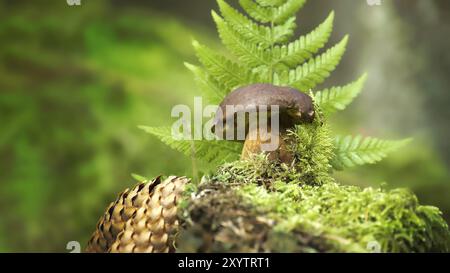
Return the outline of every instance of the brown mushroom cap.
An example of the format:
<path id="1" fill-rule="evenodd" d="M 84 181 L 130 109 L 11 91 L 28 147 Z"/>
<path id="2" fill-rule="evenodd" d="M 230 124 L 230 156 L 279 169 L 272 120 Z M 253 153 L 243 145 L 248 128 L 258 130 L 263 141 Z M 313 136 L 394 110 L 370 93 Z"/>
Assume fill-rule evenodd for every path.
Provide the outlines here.
<path id="1" fill-rule="evenodd" d="M 300 91 L 292 88 L 275 86 L 270 84 L 255 84 L 239 88 L 229 94 L 222 102 L 219 107 L 213 129 L 216 135 L 223 136 L 225 132 L 218 132 L 214 129 L 220 121 L 225 127 L 227 120 L 236 122 L 237 113 L 243 109 L 254 106 L 259 112 L 259 106 L 267 106 L 268 112 L 271 106 L 277 105 L 279 109 L 280 126 L 284 128 L 292 127 L 297 124 L 310 123 L 314 120 L 315 114 L 313 101 L 311 97 Z M 232 106 L 244 106 L 233 112 L 227 113 L 227 105 Z M 221 116 L 219 110 L 222 114 Z"/>

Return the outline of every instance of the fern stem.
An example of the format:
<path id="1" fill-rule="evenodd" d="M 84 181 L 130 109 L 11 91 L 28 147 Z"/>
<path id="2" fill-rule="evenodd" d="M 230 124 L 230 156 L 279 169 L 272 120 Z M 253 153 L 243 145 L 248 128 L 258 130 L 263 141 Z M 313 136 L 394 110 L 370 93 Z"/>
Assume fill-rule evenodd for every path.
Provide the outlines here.
<path id="1" fill-rule="evenodd" d="M 195 150 L 195 143 L 193 139 L 191 142 L 191 155 L 192 173 L 192 178 L 194 182 L 195 183 L 199 182 L 198 179 L 198 171 L 196 159 Z"/>
<path id="2" fill-rule="evenodd" d="M 273 61 L 274 57 L 273 59 L 274 46 L 275 48 L 274 41 L 274 21 L 272 17 L 271 22 L 271 52 L 269 70 L 269 81 L 272 85 L 273 83 L 274 65 Z"/>

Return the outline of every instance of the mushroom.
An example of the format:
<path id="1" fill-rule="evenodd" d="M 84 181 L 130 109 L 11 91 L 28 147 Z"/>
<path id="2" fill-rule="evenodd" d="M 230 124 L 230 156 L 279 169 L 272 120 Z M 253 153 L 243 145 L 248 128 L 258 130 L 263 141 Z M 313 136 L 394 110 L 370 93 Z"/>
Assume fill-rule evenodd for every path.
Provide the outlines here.
<path id="1" fill-rule="evenodd" d="M 247 159 L 252 155 L 267 152 L 270 160 L 279 160 L 285 163 L 290 163 L 293 159 L 293 155 L 288 151 L 286 142 L 287 130 L 294 128 L 296 124 L 312 123 L 315 116 L 313 101 L 311 97 L 300 91 L 292 88 L 275 86 L 270 84 L 255 84 L 239 88 L 232 92 L 222 101 L 216 114 L 216 118 L 214 122 L 213 131 L 220 139 L 224 139 L 238 141 L 245 141 L 241 157 L 243 159 Z M 269 143 L 278 143 L 277 148 L 268 150 L 264 147 Z M 256 113 L 258 121 L 256 125 L 251 123 L 255 119 L 251 119 L 252 113 Z M 243 122 L 246 128 L 239 128 L 242 124 L 240 117 L 245 119 Z M 261 124 L 267 128 L 262 128 Z M 267 121 L 266 125 L 263 121 Z M 266 119 L 263 118 L 267 115 Z"/>

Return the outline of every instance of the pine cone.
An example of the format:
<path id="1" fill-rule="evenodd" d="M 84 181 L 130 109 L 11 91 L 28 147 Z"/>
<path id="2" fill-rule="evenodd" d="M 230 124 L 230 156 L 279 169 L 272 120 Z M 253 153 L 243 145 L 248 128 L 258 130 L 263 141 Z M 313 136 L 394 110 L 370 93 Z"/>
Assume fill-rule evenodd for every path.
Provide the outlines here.
<path id="1" fill-rule="evenodd" d="M 160 176 L 151 182 L 138 184 L 131 191 L 128 189 L 121 193 L 116 201 L 111 203 L 104 215 L 98 222 L 97 227 L 88 244 L 86 252 L 98 253 L 111 252 L 117 253 L 146 252 L 160 253 L 163 252 L 175 252 L 174 241 L 178 229 L 177 208 L 177 204 L 186 184 L 190 181 L 184 177 L 178 177 L 172 176 L 161 183 Z"/>

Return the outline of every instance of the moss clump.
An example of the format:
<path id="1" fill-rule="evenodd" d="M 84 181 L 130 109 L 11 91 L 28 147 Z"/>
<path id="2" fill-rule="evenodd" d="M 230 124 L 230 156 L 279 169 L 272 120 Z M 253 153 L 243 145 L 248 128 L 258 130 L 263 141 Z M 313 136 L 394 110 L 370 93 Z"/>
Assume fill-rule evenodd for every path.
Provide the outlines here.
<path id="1" fill-rule="evenodd" d="M 356 242 L 362 250 L 373 244 L 377 244 L 382 252 L 435 252 L 442 251 L 446 252 L 450 250 L 450 236 L 447 225 L 442 218 L 439 210 L 434 207 L 419 205 L 417 198 L 409 191 L 402 189 L 388 191 L 370 188 L 364 189 L 332 183 L 325 184 L 319 187 L 306 185 L 300 187 L 294 184 L 275 182 L 272 191 L 252 184 L 244 185 L 239 192 L 245 200 L 269 212 L 270 218 L 278 222 L 274 229 L 288 233 L 299 229 L 317 234 L 321 234 L 329 240 L 333 241 L 337 251 L 347 251 L 349 246 Z"/>
<path id="2" fill-rule="evenodd" d="M 184 228 L 177 240 L 178 251 L 185 252 L 227 252 L 260 251 L 263 247 L 264 239 L 267 233 L 272 229 L 272 222 L 262 217 L 256 217 L 259 213 L 253 208 L 251 204 L 246 203 L 234 190 L 220 183 L 208 183 L 199 187 L 197 193 L 191 196 L 190 202 L 185 211 L 185 220 L 183 224 Z"/>
<path id="3" fill-rule="evenodd" d="M 290 148 L 294 155 L 295 159 L 293 165 L 299 174 L 302 184 L 315 185 L 319 185 L 335 181 L 330 175 L 332 170 L 331 161 L 335 156 L 334 151 L 334 145 L 330 130 L 328 125 L 323 123 L 322 118 L 322 114 L 318 111 L 316 119 L 313 124 L 308 125 L 296 126 L 294 130 L 289 133 L 290 143 Z M 289 182 L 295 181 L 294 179 Z"/>
<path id="4" fill-rule="evenodd" d="M 184 251 L 223 251 L 238 252 L 243 251 L 266 252 L 365 252 L 373 251 L 390 252 L 450 252 L 450 232 L 438 209 L 434 207 L 420 205 L 415 195 L 406 189 L 388 190 L 339 185 L 332 179 L 330 161 L 333 156 L 333 150 L 327 126 L 317 122 L 309 126 L 298 127 L 289 134 L 292 151 L 296 154 L 294 162 L 290 165 L 269 161 L 265 155 L 257 155 L 247 160 L 224 164 L 212 175 L 205 177 L 199 187 L 192 185 L 187 192 L 182 207 L 185 230 L 181 246 L 192 246 Z"/>
<path id="5" fill-rule="evenodd" d="M 191 196 L 189 204 L 185 209 L 181 219 L 184 219 L 182 233 L 178 236 L 177 247 L 179 252 L 324 252 L 334 248 L 330 241 L 320 234 L 311 233 L 301 229 L 292 230 L 288 232 L 277 230 L 277 224 L 267 207 L 259 207 L 248 200 L 239 193 L 241 188 L 236 184 L 232 186 L 208 181 L 199 187 L 197 193 Z"/>
<path id="6" fill-rule="evenodd" d="M 224 166 L 218 175 L 205 181 L 185 200 L 183 214 L 185 229 L 181 242 L 181 251 L 234 252 L 250 251 L 260 252 L 369 252 L 371 246 L 378 246 L 381 252 L 446 252 L 450 250 L 450 234 L 446 222 L 442 219 L 440 211 L 434 207 L 420 205 L 414 194 L 404 189 L 389 190 L 368 188 L 362 189 L 357 187 L 340 185 L 334 182 L 325 183 L 319 186 L 300 183 L 298 180 L 287 181 L 291 176 L 290 170 L 275 175 L 270 168 L 270 174 L 263 171 L 257 176 L 252 170 L 251 175 L 245 179 L 240 176 L 244 175 L 242 167 L 251 164 L 262 164 L 259 156 L 255 162 L 238 162 Z"/>
<path id="7" fill-rule="evenodd" d="M 281 181 L 287 183 L 296 183 L 300 185 L 320 185 L 334 181 L 330 174 L 331 167 L 330 160 L 333 156 L 333 144 L 328 127 L 319 121 L 315 121 L 313 124 L 309 125 L 298 126 L 293 130 L 289 132 L 287 142 L 290 144 L 288 149 L 294 154 L 294 160 L 292 164 L 287 165 L 278 161 L 269 161 L 266 155 L 262 154 L 253 156 L 250 160 L 245 160 L 228 163 L 218 167 L 217 172 L 212 176 L 212 180 L 216 181 L 232 183 L 252 183 L 260 185 L 270 186 L 273 181 Z"/>

